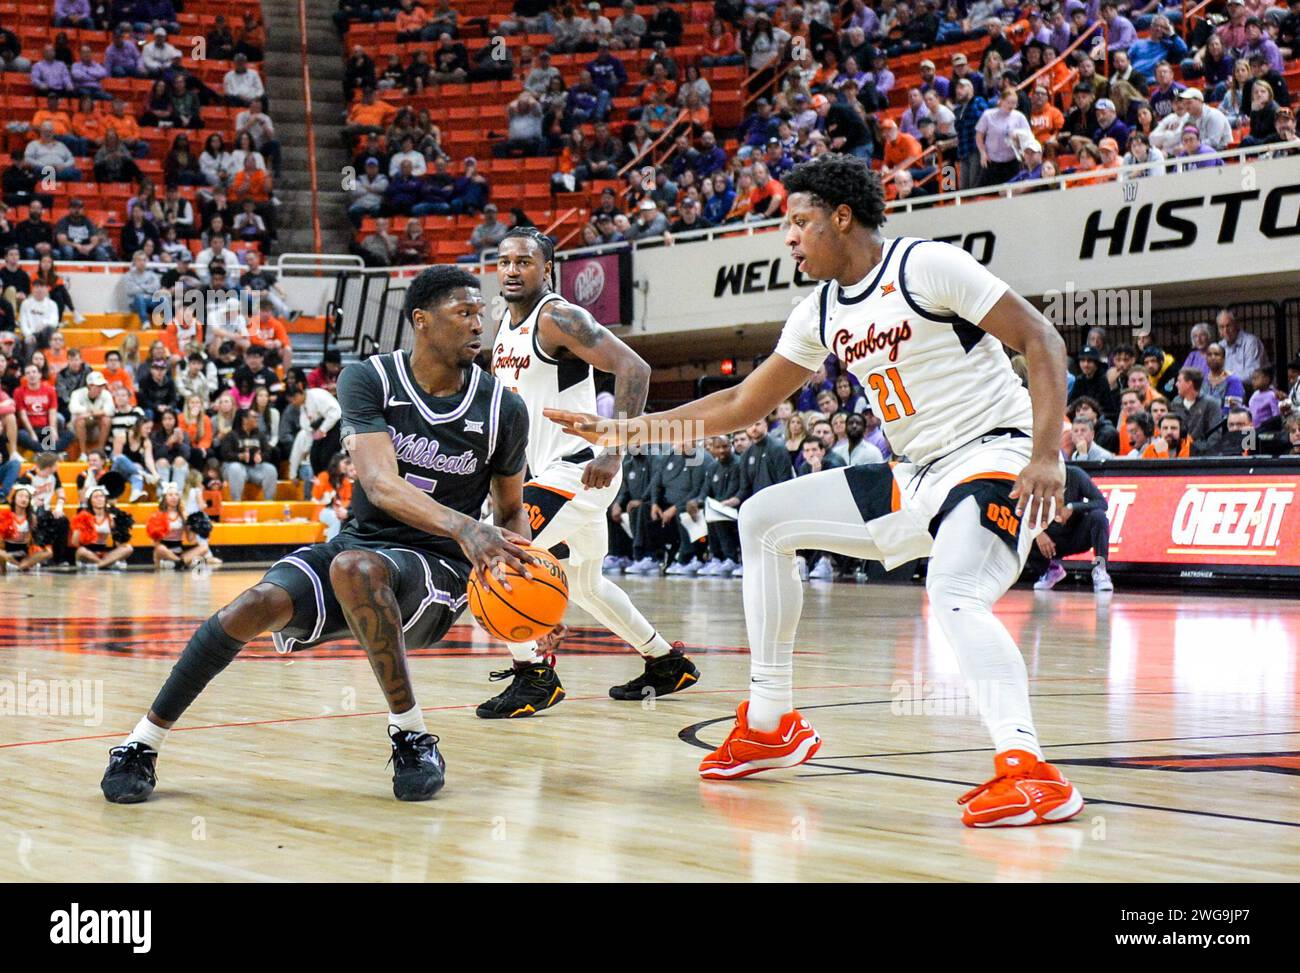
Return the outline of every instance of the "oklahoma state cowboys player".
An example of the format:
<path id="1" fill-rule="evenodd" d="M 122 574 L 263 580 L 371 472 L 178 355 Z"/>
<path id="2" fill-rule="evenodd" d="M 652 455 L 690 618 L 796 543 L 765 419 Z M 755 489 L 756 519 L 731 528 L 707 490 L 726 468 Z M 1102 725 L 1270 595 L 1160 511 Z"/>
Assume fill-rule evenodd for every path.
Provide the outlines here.
<path id="1" fill-rule="evenodd" d="M 691 421 L 706 435 L 724 434 L 763 417 L 803 385 L 831 350 L 861 382 L 900 462 L 829 470 L 769 487 L 741 506 L 739 526 L 745 563 L 744 600 L 751 653 L 751 699 L 740 705 L 732 734 L 699 767 L 705 779 L 730 779 L 806 761 L 818 750 L 820 737 L 792 703 L 792 649 L 803 593 L 793 563 L 797 550 L 811 548 L 882 561 L 888 568 L 928 554 L 930 608 L 957 656 L 963 674 L 989 703 L 981 714 L 996 747 L 994 778 L 961 797 L 964 824 L 974 827 L 1041 824 L 1067 820 L 1083 809 L 1082 796 L 1043 756 L 1031 718 L 1025 662 L 991 607 L 1017 578 L 1034 537 L 1064 504 L 1058 427 L 1064 410 L 1065 352 L 1061 338 L 1041 315 L 960 248 L 927 240 L 883 237 L 884 199 L 879 179 L 861 159 L 831 154 L 797 166 L 783 180 L 789 194 L 786 242 L 800 271 L 822 283 L 789 317 L 773 355 L 738 385 L 667 412 L 623 420 L 547 412 L 561 427 L 594 443 L 656 442 Z M 1003 342 L 1027 355 L 1031 389 L 1027 392 L 1011 369 Z"/>
<path id="2" fill-rule="evenodd" d="M 649 366 L 631 349 L 581 309 L 550 290 L 553 257 L 550 240 L 532 228 L 518 228 L 505 235 L 498 249 L 498 278 L 507 306 L 493 343 L 492 370 L 498 380 L 521 396 L 531 416 L 527 448 L 529 478 L 522 493 L 536 545 L 546 549 L 567 545 L 570 599 L 641 654 L 646 664 L 642 675 L 609 691 L 614 699 L 637 700 L 676 692 L 698 681 L 699 672 L 678 643 L 670 645 L 632 604 L 624 592 L 600 573 L 608 547 L 607 512 L 621 484 L 621 461 L 616 450 L 597 455 L 590 445 L 540 417 L 544 408 L 595 412 L 594 367 L 615 374 L 615 410 L 630 417 L 642 413 L 648 390 Z M 513 679 L 503 693 L 477 707 L 480 718 L 528 717 L 564 698 L 550 650 L 558 639 L 541 649 L 533 642 L 509 645 L 515 666 L 491 677 Z"/>

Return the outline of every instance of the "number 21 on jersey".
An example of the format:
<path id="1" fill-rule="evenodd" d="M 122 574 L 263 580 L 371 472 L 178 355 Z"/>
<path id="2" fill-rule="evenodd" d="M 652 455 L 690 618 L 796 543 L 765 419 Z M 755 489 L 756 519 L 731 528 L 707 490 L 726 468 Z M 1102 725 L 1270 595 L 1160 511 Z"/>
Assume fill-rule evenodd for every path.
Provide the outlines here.
<path id="1" fill-rule="evenodd" d="M 872 373 L 867 379 L 867 383 L 877 396 L 880 414 L 883 421 L 896 421 L 900 418 L 899 405 L 902 410 L 902 415 L 911 416 L 915 414 L 915 409 L 896 367 L 891 367 L 881 372 Z M 898 406 L 891 401 L 891 388 L 898 401 Z"/>

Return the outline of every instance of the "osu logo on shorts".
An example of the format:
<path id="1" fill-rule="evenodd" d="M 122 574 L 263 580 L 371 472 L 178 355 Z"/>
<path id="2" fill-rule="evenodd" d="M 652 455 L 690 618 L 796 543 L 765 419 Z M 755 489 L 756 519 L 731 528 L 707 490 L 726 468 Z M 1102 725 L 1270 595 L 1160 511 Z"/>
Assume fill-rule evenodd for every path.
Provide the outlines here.
<path id="1" fill-rule="evenodd" d="M 1020 522 L 1008 506 L 994 502 L 990 502 L 986 510 L 986 518 L 993 524 L 1013 537 L 1017 535 Z"/>
<path id="2" fill-rule="evenodd" d="M 546 523 L 546 518 L 544 514 L 536 504 L 524 503 L 523 506 L 529 520 L 530 526 L 533 531 L 537 531 Z"/>

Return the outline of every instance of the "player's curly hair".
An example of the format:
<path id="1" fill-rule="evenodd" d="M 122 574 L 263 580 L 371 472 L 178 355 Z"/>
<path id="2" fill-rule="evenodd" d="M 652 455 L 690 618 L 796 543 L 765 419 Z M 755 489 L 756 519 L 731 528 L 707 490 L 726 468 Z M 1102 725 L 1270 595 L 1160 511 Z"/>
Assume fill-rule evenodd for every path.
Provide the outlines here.
<path id="1" fill-rule="evenodd" d="M 480 288 L 478 278 L 464 268 L 453 265 L 436 265 L 423 270 L 412 282 L 406 291 L 403 309 L 404 318 L 411 320 L 414 310 L 418 309 L 429 310 L 451 291 L 460 288 Z"/>
<path id="2" fill-rule="evenodd" d="M 885 221 L 885 195 L 880 179 L 865 160 L 842 154 L 826 154 L 799 164 L 792 168 L 782 181 L 788 193 L 807 193 L 826 209 L 832 210 L 842 204 L 848 206 L 857 220 L 870 229 L 880 228 Z"/>

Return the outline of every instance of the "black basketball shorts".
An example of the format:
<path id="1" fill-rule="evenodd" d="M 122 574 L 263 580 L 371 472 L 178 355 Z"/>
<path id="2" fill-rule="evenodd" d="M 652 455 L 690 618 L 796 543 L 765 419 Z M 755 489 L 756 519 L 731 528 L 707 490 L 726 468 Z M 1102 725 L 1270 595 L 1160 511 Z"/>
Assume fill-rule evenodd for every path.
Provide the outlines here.
<path id="1" fill-rule="evenodd" d="M 275 636 L 277 651 L 288 652 L 347 637 L 351 634 L 342 609 L 332 589 L 329 570 L 334 557 L 346 550 L 367 550 L 387 561 L 401 616 L 407 648 L 429 647 L 441 639 L 465 606 L 467 574 L 462 568 L 432 553 L 411 548 L 361 543 L 343 533 L 333 540 L 301 548 L 275 562 L 262 579 L 287 591 L 294 604 L 294 616 Z"/>

